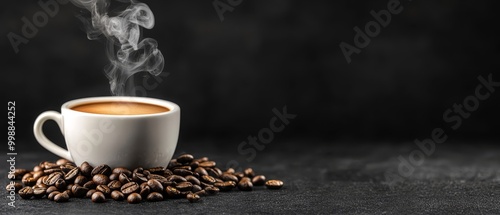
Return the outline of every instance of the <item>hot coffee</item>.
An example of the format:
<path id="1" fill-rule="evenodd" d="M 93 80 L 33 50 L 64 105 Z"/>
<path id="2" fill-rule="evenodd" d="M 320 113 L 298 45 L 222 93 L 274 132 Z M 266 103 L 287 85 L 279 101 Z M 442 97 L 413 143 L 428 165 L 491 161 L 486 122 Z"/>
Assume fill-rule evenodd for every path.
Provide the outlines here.
<path id="1" fill-rule="evenodd" d="M 84 98 L 68 101 L 61 106 L 61 112 L 47 111 L 39 115 L 35 121 L 33 128 L 36 139 L 44 148 L 57 155 L 71 161 L 78 165 L 86 160 L 91 164 L 100 164 L 105 163 L 109 165 L 130 168 L 136 168 L 140 166 L 160 166 L 169 162 L 176 148 L 179 133 L 180 121 L 180 107 L 174 103 L 160 99 L 141 97 L 111 96 L 107 97 L 98 97 Z M 67 149 L 63 148 L 49 140 L 43 133 L 43 124 L 49 120 L 53 120 L 60 126 L 65 140 Z"/>
<path id="2" fill-rule="evenodd" d="M 151 114 L 160 113 L 169 111 L 168 108 L 152 104 L 143 103 L 135 102 L 97 102 L 95 103 L 91 103 L 79 105 L 71 108 L 73 110 L 81 112 L 93 113 L 97 114 L 120 115 L 132 115 Z"/>

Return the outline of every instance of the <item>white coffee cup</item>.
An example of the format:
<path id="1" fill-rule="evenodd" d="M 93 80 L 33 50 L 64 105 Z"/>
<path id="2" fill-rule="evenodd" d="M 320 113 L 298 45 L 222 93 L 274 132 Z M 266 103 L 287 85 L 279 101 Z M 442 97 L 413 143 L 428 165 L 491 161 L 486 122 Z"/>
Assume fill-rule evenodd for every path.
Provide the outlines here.
<path id="1" fill-rule="evenodd" d="M 172 102 L 152 98 L 136 97 L 112 96 L 114 97 L 97 97 L 78 99 L 64 103 L 61 108 L 61 113 L 54 111 L 47 111 L 38 116 L 34 124 L 34 134 L 38 142 L 45 148 L 56 155 L 74 162 L 79 165 L 85 161 L 89 162 L 92 166 L 106 164 L 112 167 L 124 167 L 132 169 L 138 167 L 146 167 L 167 166 L 174 153 L 178 139 L 180 123 L 180 107 Z M 131 102 L 151 104 L 168 108 L 169 111 L 151 114 L 129 115 L 117 115 L 82 112 L 70 109 L 79 105 L 100 102 Z M 51 142 L 44 134 L 42 130 L 43 124 L 48 120 L 53 120 L 58 124 L 65 139 L 67 150 Z"/>

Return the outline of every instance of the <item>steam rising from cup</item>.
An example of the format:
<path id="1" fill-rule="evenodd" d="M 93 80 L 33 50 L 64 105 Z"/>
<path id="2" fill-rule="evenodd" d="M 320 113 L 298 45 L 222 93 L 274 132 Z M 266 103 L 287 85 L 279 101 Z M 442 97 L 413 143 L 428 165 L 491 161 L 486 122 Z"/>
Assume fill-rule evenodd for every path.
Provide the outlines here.
<path id="1" fill-rule="evenodd" d="M 103 35 L 107 38 L 107 54 L 110 64 L 105 67 L 105 72 L 110 82 L 111 94 L 120 96 L 127 94 L 125 86 L 128 78 L 138 72 L 145 71 L 156 76 L 160 74 L 164 66 L 164 58 L 155 39 L 149 38 L 141 39 L 141 27 L 148 29 L 154 28 L 155 21 L 153 13 L 147 5 L 134 0 L 115 0 L 124 3 L 131 3 L 128 7 L 115 16 L 109 16 L 108 11 L 110 4 L 110 0 L 71 0 L 71 2 L 77 6 L 88 10 L 91 14 L 90 20 L 83 18 L 80 19 L 85 23 L 88 38 L 91 40 L 97 39 Z M 134 90 L 127 92 L 133 94 Z"/>

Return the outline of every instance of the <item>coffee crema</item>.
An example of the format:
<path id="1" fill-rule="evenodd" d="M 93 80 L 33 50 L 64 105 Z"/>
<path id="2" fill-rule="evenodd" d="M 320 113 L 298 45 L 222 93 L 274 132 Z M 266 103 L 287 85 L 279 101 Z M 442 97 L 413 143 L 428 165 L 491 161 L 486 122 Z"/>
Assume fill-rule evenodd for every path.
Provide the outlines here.
<path id="1" fill-rule="evenodd" d="M 78 105 L 71 108 L 73 110 L 81 112 L 92 113 L 97 114 L 120 115 L 133 115 L 152 114 L 166 112 L 171 110 L 162 106 L 151 104 L 135 102 L 116 102 L 98 102 Z"/>

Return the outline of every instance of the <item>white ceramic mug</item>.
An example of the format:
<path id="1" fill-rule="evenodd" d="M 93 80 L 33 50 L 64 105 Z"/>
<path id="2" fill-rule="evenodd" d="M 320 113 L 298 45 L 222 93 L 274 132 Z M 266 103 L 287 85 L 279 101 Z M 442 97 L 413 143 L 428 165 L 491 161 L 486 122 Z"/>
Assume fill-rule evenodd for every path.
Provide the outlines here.
<path id="1" fill-rule="evenodd" d="M 146 167 L 167 166 L 174 153 L 177 144 L 180 124 L 180 107 L 172 102 L 151 98 L 114 96 L 112 97 L 97 97 L 78 99 L 64 103 L 61 108 L 61 113 L 54 111 L 47 111 L 38 116 L 34 124 L 34 134 L 38 142 L 49 151 L 61 157 L 72 161 L 79 165 L 85 161 L 89 162 L 92 166 L 106 164 L 112 167 L 124 167 L 132 169 L 138 167 Z M 169 111 L 151 114 L 131 115 L 112 115 L 81 112 L 70 108 L 84 104 L 102 102 L 112 102 L 114 101 L 136 102 L 156 105 L 168 108 Z M 51 142 L 44 134 L 42 129 L 43 125 L 48 120 L 53 120 L 58 124 L 65 139 L 67 150 Z"/>

